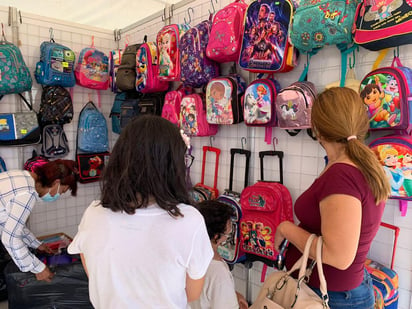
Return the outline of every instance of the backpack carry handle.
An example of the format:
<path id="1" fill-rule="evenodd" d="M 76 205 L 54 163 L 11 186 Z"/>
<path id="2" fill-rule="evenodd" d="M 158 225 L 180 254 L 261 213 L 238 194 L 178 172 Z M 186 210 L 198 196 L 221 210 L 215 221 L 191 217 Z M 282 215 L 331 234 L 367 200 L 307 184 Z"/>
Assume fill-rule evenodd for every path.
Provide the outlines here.
<path id="1" fill-rule="evenodd" d="M 231 150 L 230 148 L 231 157 L 230 168 L 229 187 L 229 191 L 232 191 L 233 185 L 234 162 L 235 156 L 236 154 L 245 155 L 246 158 L 245 169 L 244 187 L 248 187 L 249 171 L 249 163 L 251 155 L 251 151 L 243 149 L 233 148 Z"/>
<path id="2" fill-rule="evenodd" d="M 214 152 L 216 155 L 215 165 L 214 180 L 213 188 L 216 189 L 217 189 L 217 178 L 218 174 L 219 158 L 221 150 L 218 148 L 217 148 L 210 146 L 203 146 L 203 159 L 202 164 L 201 183 L 204 184 L 205 173 L 206 159 L 207 152 Z"/>
<path id="3" fill-rule="evenodd" d="M 260 165 L 261 181 L 264 181 L 264 157 L 267 156 L 277 156 L 279 160 L 279 181 L 277 181 L 281 184 L 283 184 L 283 161 L 284 153 L 281 151 L 261 151 L 260 153 L 259 151 Z"/>

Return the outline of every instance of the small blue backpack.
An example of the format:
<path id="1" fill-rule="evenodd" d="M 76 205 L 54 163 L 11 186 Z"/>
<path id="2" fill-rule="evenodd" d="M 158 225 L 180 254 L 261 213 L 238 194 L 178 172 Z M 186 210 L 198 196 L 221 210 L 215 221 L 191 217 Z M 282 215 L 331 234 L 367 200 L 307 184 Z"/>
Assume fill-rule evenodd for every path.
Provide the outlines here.
<path id="1" fill-rule="evenodd" d="M 97 108 L 92 101 L 89 101 L 83 108 L 80 113 L 78 125 L 77 138 L 77 148 L 78 152 L 94 153 L 107 152 L 109 148 L 108 129 L 106 120 L 104 116 Z"/>
<path id="2" fill-rule="evenodd" d="M 40 61 L 36 63 L 36 68 L 34 73 L 36 81 L 40 84 L 45 85 L 54 86 L 73 87 L 75 83 L 74 67 L 75 61 L 75 53 L 69 48 L 57 43 L 56 44 L 53 39 L 49 42 L 42 42 L 40 48 Z"/>

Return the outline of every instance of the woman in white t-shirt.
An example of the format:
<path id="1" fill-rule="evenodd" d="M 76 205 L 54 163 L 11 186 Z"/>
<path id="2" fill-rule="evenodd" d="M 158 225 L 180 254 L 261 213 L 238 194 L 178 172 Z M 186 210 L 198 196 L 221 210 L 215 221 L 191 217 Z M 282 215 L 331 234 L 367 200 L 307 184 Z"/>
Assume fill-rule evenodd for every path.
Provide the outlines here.
<path id="1" fill-rule="evenodd" d="M 80 253 L 89 278 L 89 291 L 91 302 L 95 308 L 145 308 L 186 308 L 187 302 L 196 299 L 200 296 L 205 274 L 213 255 L 203 217 L 190 203 L 185 177 L 185 152 L 190 145 L 183 139 L 177 127 L 168 121 L 158 116 L 138 116 L 123 129 L 114 147 L 106 168 L 103 174 L 101 200 L 92 202 L 83 215 L 78 232 L 68 249 L 69 253 Z"/>
<path id="2" fill-rule="evenodd" d="M 214 251 L 214 257 L 206 273 L 204 286 L 199 300 L 189 303 L 189 309 L 243 309 L 248 308 L 248 304 L 244 296 L 235 290 L 234 280 L 227 264 L 218 253 L 218 246 L 225 242 L 230 234 L 232 227 L 231 218 L 234 214 L 233 209 L 229 206 L 216 200 L 207 200 L 198 204 L 197 208 L 201 213 L 205 220 L 210 241 Z"/>

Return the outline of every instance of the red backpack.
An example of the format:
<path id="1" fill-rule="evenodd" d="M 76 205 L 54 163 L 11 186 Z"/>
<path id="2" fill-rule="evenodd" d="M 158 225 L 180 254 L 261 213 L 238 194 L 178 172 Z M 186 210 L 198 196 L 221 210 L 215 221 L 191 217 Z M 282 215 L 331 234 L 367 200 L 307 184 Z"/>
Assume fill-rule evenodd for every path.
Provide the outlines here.
<path id="1" fill-rule="evenodd" d="M 261 180 L 253 185 L 247 187 L 242 191 L 240 199 L 242 213 L 242 217 L 240 221 L 240 241 L 242 250 L 246 253 L 249 259 L 253 259 L 260 260 L 271 266 L 276 260 L 277 256 L 277 252 L 274 246 L 274 238 L 277 227 L 281 222 L 286 220 L 293 222 L 293 205 L 290 193 L 286 187 L 282 184 L 283 180 L 283 173 L 282 166 L 283 152 L 277 151 L 263 151 L 259 153 L 261 169 Z M 279 160 L 280 182 L 271 182 L 263 180 L 263 158 L 268 155 L 273 156 L 278 156 Z"/>

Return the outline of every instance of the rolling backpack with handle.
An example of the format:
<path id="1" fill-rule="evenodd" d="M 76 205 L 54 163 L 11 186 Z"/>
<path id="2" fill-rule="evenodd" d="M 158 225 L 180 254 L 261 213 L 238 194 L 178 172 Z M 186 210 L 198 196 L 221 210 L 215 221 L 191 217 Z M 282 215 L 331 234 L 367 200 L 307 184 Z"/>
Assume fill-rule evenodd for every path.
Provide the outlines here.
<path id="1" fill-rule="evenodd" d="M 240 193 L 233 190 L 233 178 L 236 155 L 245 157 L 244 182 L 243 188 L 248 187 L 249 173 L 249 165 L 251 154 L 249 150 L 234 148 L 230 149 L 231 156 L 230 167 L 229 187 L 217 199 L 217 200 L 226 204 L 233 208 L 235 216 L 231 218 L 232 226 L 232 231 L 226 242 L 218 247 L 219 254 L 228 264 L 234 264 L 245 260 L 245 255 L 240 246 L 240 229 L 239 227 L 242 216 L 242 212 L 240 202 Z"/>
<path id="2" fill-rule="evenodd" d="M 277 257 L 277 252 L 274 246 L 274 238 L 277 226 L 283 221 L 288 221 L 293 222 L 293 208 L 292 199 L 289 191 L 283 184 L 283 152 L 279 151 L 259 151 L 261 179 L 256 183 L 247 187 L 242 191 L 240 199 L 242 211 L 242 216 L 240 224 L 240 240 L 242 249 L 246 254 L 248 261 L 261 261 L 270 266 L 275 266 L 275 262 Z M 279 182 L 269 181 L 264 181 L 264 167 L 263 163 L 266 156 L 277 157 L 279 160 Z"/>
<path id="3" fill-rule="evenodd" d="M 221 150 L 217 148 L 210 146 L 203 146 L 202 170 L 201 175 L 201 181 L 194 186 L 191 192 L 192 198 L 195 202 L 199 202 L 205 200 L 214 199 L 218 197 L 219 193 L 217 186 L 218 175 L 219 161 Z M 213 186 L 205 185 L 205 178 L 206 162 L 207 153 L 215 153 L 215 162 L 214 160 L 215 165 L 213 179 Z"/>

